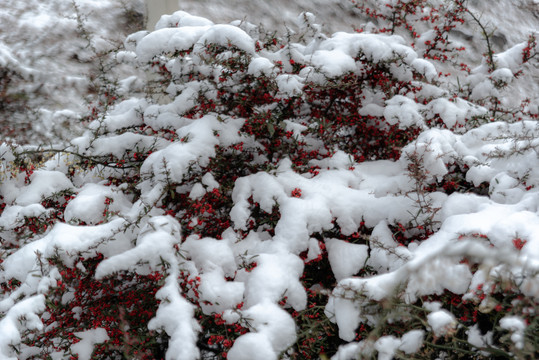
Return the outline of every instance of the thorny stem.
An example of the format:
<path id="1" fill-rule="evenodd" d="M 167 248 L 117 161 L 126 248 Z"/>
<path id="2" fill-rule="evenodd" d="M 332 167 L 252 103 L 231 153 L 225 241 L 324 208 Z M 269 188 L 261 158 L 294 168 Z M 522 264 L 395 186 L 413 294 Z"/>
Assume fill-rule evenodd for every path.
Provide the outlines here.
<path id="1" fill-rule="evenodd" d="M 138 165 L 120 165 L 114 164 L 110 162 L 100 161 L 94 156 L 88 156 L 75 152 L 64 149 L 55 149 L 51 148 L 49 149 L 44 149 L 28 150 L 17 152 L 17 155 L 38 155 L 36 154 L 44 155 L 48 153 L 59 154 L 66 154 L 76 156 L 82 160 L 86 160 L 93 164 L 99 165 L 110 168 L 119 169 L 138 168 Z M 131 163 L 140 163 L 143 161 L 130 160 Z"/>
<path id="2" fill-rule="evenodd" d="M 496 68 L 496 64 L 494 60 L 494 53 L 490 40 L 490 35 L 492 35 L 487 32 L 487 30 L 480 20 L 469 8 L 470 7 L 465 6 L 464 8 L 466 13 L 468 13 L 470 16 L 477 24 L 480 28 L 484 39 L 486 41 L 487 47 L 487 51 L 489 71 L 492 72 L 497 69 Z"/>

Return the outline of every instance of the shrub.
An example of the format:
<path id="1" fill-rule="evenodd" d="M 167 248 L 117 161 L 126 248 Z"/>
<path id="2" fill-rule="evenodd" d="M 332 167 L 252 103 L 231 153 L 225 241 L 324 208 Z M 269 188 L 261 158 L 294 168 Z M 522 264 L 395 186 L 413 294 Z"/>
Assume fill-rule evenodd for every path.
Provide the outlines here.
<path id="1" fill-rule="evenodd" d="M 183 12 L 162 18 L 155 31 L 130 34 L 117 58 L 147 73 L 146 96 L 111 100 L 102 111 L 96 111 L 85 133 L 63 148 L 2 146 L 3 170 L 1 229 L 2 233 L 0 323 L 0 354 L 6 357 L 47 358 L 281 359 L 390 357 L 445 358 L 533 357 L 536 351 L 538 283 L 536 266 L 537 188 L 537 125 L 530 116 L 515 122 L 490 122 L 492 109 L 459 97 L 441 79 L 435 63 L 427 50 L 418 52 L 395 33 L 409 13 L 424 9 L 424 2 L 395 2 L 392 31 L 323 34 L 310 13 L 300 15 L 298 31 L 283 37 L 262 33 L 244 21 L 221 26 Z M 508 51 L 519 66 L 537 59 L 524 51 Z M 433 39 L 436 52 L 448 48 L 443 36 Z M 537 50 L 534 42 L 512 48 L 530 47 L 530 54 Z M 489 75 L 478 71 L 486 82 Z"/>

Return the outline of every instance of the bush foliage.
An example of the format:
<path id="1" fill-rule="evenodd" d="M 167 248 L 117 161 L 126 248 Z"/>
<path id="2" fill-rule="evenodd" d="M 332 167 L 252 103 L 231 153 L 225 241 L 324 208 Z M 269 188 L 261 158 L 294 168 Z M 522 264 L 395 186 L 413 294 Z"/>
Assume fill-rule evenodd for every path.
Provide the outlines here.
<path id="1" fill-rule="evenodd" d="M 222 25 L 182 12 L 162 17 L 154 32 L 140 31 L 129 36 L 114 58 L 140 75 L 121 82 L 145 84 L 142 93 L 104 87 L 100 94 L 103 102 L 91 112 L 85 132 L 64 147 L 2 145 L 0 280 L 0 359 L 272 359 L 511 358 L 530 359 L 537 356 L 539 281 L 538 260 L 538 99 L 519 97 L 511 90 L 538 62 L 536 34 L 502 52 L 494 53 L 485 30 L 486 51 L 481 65 L 473 66 L 459 60 L 464 49 L 452 35 L 452 30 L 468 21 L 484 26 L 462 0 L 353 2 L 357 12 L 373 20 L 351 33 L 324 34 L 311 13 L 300 14 L 297 29 L 284 34 L 266 33 L 245 21 Z"/>

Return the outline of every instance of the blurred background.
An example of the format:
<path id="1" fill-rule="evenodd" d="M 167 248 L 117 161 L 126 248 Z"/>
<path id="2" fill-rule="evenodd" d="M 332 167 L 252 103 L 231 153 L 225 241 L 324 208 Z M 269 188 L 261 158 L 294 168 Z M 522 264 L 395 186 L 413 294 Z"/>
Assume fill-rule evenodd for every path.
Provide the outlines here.
<path id="1" fill-rule="evenodd" d="M 46 0 L 0 0 L 0 140 L 22 144 L 37 143 L 62 143 L 84 130 L 89 120 L 107 109 L 109 98 L 126 95 L 129 90 L 121 80 L 136 75 L 134 68 L 116 61 L 117 51 L 121 51 L 126 36 L 140 30 L 153 30 L 161 15 L 180 10 L 209 19 L 216 23 L 225 23 L 235 20 L 243 20 L 262 27 L 266 32 L 283 34 L 296 29 L 296 20 L 301 12 L 308 11 L 314 14 L 324 33 L 330 35 L 337 31 L 349 31 L 375 20 L 363 17 L 355 8 L 352 0 Z M 531 32 L 539 29 L 539 0 L 469 0 L 468 5 L 489 32 L 494 52 L 499 53 L 527 39 Z M 462 60 L 474 67 L 482 63 L 486 49 L 483 34 L 471 20 L 451 33 L 467 48 Z M 521 79 L 522 86 L 515 90 L 530 94 L 537 94 L 539 90 L 539 68 L 529 78 Z M 376 0 L 377 4 L 391 3 L 395 0 Z M 375 0 L 360 0 L 360 4 L 372 4 Z M 453 0 L 432 0 L 449 2 Z"/>
<path id="2" fill-rule="evenodd" d="M 147 21 L 147 29 L 152 30 L 161 15 L 167 14 L 180 9 L 195 15 L 206 17 L 216 22 L 227 22 L 240 19 L 258 25 L 262 24 L 267 30 L 284 30 L 284 26 L 293 26 L 294 21 L 301 12 L 306 11 L 313 13 L 317 17 L 318 23 L 323 24 L 326 32 L 331 33 L 338 31 L 349 31 L 357 20 L 357 16 L 354 14 L 352 3 L 347 0 L 297 0 L 293 1 L 281 0 L 146 0 L 148 12 Z"/>

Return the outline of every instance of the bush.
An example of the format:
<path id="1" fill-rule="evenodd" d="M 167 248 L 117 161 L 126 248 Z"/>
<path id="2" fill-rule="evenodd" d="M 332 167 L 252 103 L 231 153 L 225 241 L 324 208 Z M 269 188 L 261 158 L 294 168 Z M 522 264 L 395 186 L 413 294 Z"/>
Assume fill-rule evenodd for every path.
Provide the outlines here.
<path id="1" fill-rule="evenodd" d="M 2 146 L 1 283 L 0 355 L 9 358 L 261 359 L 358 358 L 448 358 L 533 357 L 537 352 L 537 303 L 539 296 L 535 229 L 537 225 L 537 125 L 530 112 L 520 112 L 517 121 L 493 121 L 500 109 L 460 97 L 463 90 L 447 86 L 436 66 L 448 67 L 455 62 L 432 58 L 439 52 L 459 56 L 444 40 L 449 30 L 431 40 L 433 50 L 417 51 L 396 33 L 416 11 L 427 11 L 424 2 L 394 2 L 391 31 L 323 34 L 309 12 L 298 17 L 298 31 L 282 37 L 259 32 L 254 25 L 243 22 L 221 25 L 181 12 L 162 18 L 155 31 L 130 34 L 117 58 L 147 74 L 146 96 L 111 100 L 103 111 L 96 111 L 85 133 L 63 148 Z M 537 45 L 532 39 L 493 57 L 513 60 L 511 70 L 500 63 L 495 71 L 476 70 L 474 83 L 490 82 L 496 70 L 510 83 L 517 70 L 536 60 Z M 452 7 L 435 21 L 463 19 L 467 9 L 458 1 L 458 17 Z"/>

